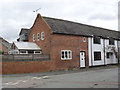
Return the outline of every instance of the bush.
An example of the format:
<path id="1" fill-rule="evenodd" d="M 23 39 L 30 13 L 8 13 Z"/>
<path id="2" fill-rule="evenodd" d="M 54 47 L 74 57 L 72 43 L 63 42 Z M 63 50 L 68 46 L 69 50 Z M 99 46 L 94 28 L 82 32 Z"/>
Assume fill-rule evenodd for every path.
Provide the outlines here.
<path id="1" fill-rule="evenodd" d="M 0 51 L 0 54 L 4 54 L 4 51 Z"/>

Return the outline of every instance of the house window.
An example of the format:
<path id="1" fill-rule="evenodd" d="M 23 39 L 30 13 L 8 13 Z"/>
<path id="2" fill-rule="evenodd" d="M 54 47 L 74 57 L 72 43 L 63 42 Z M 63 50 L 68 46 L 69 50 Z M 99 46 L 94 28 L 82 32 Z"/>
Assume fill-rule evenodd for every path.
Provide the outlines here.
<path id="1" fill-rule="evenodd" d="M 100 37 L 94 36 L 94 44 L 101 44 L 101 40 Z"/>
<path id="2" fill-rule="evenodd" d="M 42 54 L 42 51 L 34 51 L 34 54 Z"/>
<path id="3" fill-rule="evenodd" d="M 111 58 L 109 57 L 109 53 L 106 53 L 107 59 Z"/>
<path id="4" fill-rule="evenodd" d="M 28 51 L 24 50 L 20 51 L 20 54 L 28 54 Z"/>
<path id="5" fill-rule="evenodd" d="M 40 35 L 41 34 L 37 33 L 37 41 L 39 41 L 40 37 Z"/>
<path id="6" fill-rule="evenodd" d="M 35 34 L 33 34 L 33 41 L 35 41 Z"/>
<path id="7" fill-rule="evenodd" d="M 114 44 L 114 39 L 113 38 L 109 38 L 109 45 L 114 45 L 115 43 Z"/>
<path id="8" fill-rule="evenodd" d="M 41 40 L 44 40 L 45 34 L 44 36 L 44 32 L 41 32 Z"/>
<path id="9" fill-rule="evenodd" d="M 101 52 L 94 52 L 94 61 L 102 60 L 101 59 Z"/>
<path id="10" fill-rule="evenodd" d="M 83 37 L 83 42 L 86 42 L 86 37 Z"/>
<path id="11" fill-rule="evenodd" d="M 61 60 L 68 60 L 72 59 L 72 51 L 70 50 L 61 50 Z"/>
<path id="12" fill-rule="evenodd" d="M 107 52 L 106 55 L 108 60 L 110 57 L 111 56 L 114 54 L 111 52 Z"/>

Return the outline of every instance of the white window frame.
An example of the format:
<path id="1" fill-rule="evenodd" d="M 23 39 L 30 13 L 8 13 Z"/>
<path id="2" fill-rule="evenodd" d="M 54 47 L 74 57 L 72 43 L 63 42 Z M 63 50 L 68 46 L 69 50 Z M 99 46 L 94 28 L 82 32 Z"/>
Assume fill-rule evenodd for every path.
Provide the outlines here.
<path id="1" fill-rule="evenodd" d="M 40 33 L 37 33 L 37 41 L 41 40 L 40 39 Z"/>
<path id="2" fill-rule="evenodd" d="M 42 51 L 39 51 L 39 53 L 35 51 L 34 50 L 34 54 L 42 54 Z"/>
<path id="3" fill-rule="evenodd" d="M 72 58 L 72 51 L 70 50 L 61 50 L 61 60 L 71 60 Z M 62 52 L 64 52 L 64 58 L 62 58 Z M 66 56 L 65 52 L 67 52 L 67 58 L 66 58 L 65 54 Z M 70 55 L 69 53 L 70 51 Z"/>
<path id="4" fill-rule="evenodd" d="M 20 52 L 20 54 L 28 54 L 28 51 L 27 51 L 24 53 Z"/>
<path id="5" fill-rule="evenodd" d="M 45 38 L 45 33 L 43 32 L 41 32 L 41 40 L 44 40 Z"/>
<path id="6" fill-rule="evenodd" d="M 35 34 L 33 34 L 33 43 L 35 40 Z"/>

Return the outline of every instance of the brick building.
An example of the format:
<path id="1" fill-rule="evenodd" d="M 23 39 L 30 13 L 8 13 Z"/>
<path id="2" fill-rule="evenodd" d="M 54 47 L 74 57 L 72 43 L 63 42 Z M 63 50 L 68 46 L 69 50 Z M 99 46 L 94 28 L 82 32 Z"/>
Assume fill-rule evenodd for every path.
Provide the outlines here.
<path id="1" fill-rule="evenodd" d="M 45 54 L 50 54 L 51 62 L 51 70 L 69 69 L 74 68 L 80 68 L 80 51 L 82 56 L 83 55 L 85 56 L 82 58 L 81 59 L 85 60 L 85 65 L 83 66 L 81 64 L 81 67 L 88 67 L 89 66 L 88 62 L 88 42 L 87 35 L 83 36 L 79 35 L 80 33 L 73 32 L 74 27 L 71 28 L 71 25 L 69 28 L 69 24 L 67 28 L 65 27 L 64 23 L 72 24 L 74 25 L 74 23 L 72 22 L 56 19 L 45 17 L 44 18 L 39 14 L 38 14 L 36 19 L 32 27 L 29 30 L 25 29 L 29 32 L 28 37 L 29 38 L 24 38 L 23 41 L 33 42 L 37 44 L 42 50 L 42 53 Z M 22 33 L 24 32 L 22 29 L 20 33 Z M 25 34 L 22 34 L 23 38 Z M 64 31 L 65 29 L 63 28 L 66 28 L 66 31 Z M 76 26 L 77 24 L 77 23 L 75 24 Z M 62 32 L 60 31 L 63 30 Z M 20 40 L 19 38 L 18 41 Z M 70 33 L 69 31 L 70 29 Z M 79 30 L 79 27 L 78 28 Z M 56 31 L 57 30 L 59 31 Z"/>
<path id="2" fill-rule="evenodd" d="M 7 41 L 1 37 L 0 38 L 0 52 L 2 53 L 3 51 L 4 54 L 8 54 L 8 50 L 10 49 L 11 44 Z"/>
<path id="3" fill-rule="evenodd" d="M 52 18 L 47 17 L 43 17 L 39 14 L 38 14 L 33 25 L 30 29 L 21 30 L 20 35 L 21 36 L 23 37 L 21 41 L 33 42 L 35 43 L 42 49 L 42 53 L 45 54 L 50 54 L 50 60 L 51 58 L 50 65 L 50 70 L 70 69 L 74 68 L 87 67 L 91 66 L 90 64 L 89 66 L 90 60 L 90 58 L 89 53 L 92 51 L 88 49 L 89 47 L 88 38 L 93 38 L 93 36 L 97 35 L 101 37 L 105 34 L 102 33 L 102 31 L 104 31 L 109 34 L 112 33 L 113 33 L 112 31 L 101 28 L 83 24 L 78 23 L 64 20 Z M 110 34 L 114 36 L 119 34 L 117 33 L 119 32 L 114 32 L 114 34 Z M 118 40 L 118 37 L 116 37 L 116 40 Z M 20 38 L 17 40 L 20 41 Z M 102 30 L 99 30 L 100 29 Z M 97 34 L 98 33 L 100 34 Z"/>

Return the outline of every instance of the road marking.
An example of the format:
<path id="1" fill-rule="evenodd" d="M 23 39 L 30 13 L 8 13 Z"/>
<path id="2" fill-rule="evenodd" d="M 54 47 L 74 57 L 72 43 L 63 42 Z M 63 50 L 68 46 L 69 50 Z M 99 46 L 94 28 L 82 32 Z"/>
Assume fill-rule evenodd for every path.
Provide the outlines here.
<path id="1" fill-rule="evenodd" d="M 48 76 L 44 76 L 41 78 L 45 79 L 49 77 Z"/>
<path id="2" fill-rule="evenodd" d="M 42 79 L 42 77 L 38 77 L 37 79 Z"/>
<path id="3" fill-rule="evenodd" d="M 7 82 L 9 83 L 4 83 L 8 85 L 14 82 Z"/>
<path id="4" fill-rule="evenodd" d="M 31 80 L 39 78 L 37 77 L 32 77 Z"/>
<path id="5" fill-rule="evenodd" d="M 16 82 L 11 84 L 11 85 L 15 85 L 18 84 L 24 80 L 19 80 Z"/>
<path id="6" fill-rule="evenodd" d="M 21 81 L 23 82 L 27 82 L 29 80 L 24 80 L 26 81 Z"/>
<path id="7" fill-rule="evenodd" d="M 44 76 L 42 77 L 32 77 L 31 79 L 23 80 L 19 80 L 16 82 L 9 82 L 4 84 L 9 85 L 16 85 L 23 82 L 24 83 L 29 81 L 32 80 L 37 79 L 35 80 L 46 79 L 50 76 Z"/>

